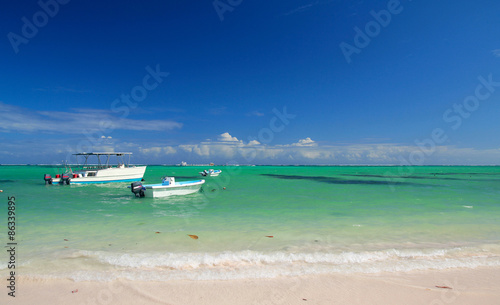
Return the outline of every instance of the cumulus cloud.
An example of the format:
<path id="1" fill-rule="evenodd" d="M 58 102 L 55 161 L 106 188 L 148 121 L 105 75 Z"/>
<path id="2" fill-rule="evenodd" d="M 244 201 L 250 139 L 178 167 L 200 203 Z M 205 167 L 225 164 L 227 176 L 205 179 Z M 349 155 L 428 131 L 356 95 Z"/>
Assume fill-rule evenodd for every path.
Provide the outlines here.
<path id="1" fill-rule="evenodd" d="M 317 143 L 314 141 L 309 137 L 300 140 L 296 143 L 290 144 L 293 146 L 317 146 Z"/>
<path id="2" fill-rule="evenodd" d="M 213 162 L 221 164 L 229 163 L 248 164 L 319 164 L 342 165 L 348 164 L 357 165 L 465 165 L 498 165 L 500 158 L 500 149 L 479 149 L 450 146 L 436 146 L 424 150 L 415 145 L 407 145 L 394 143 L 374 144 L 356 144 L 330 145 L 323 143 L 318 143 L 309 137 L 298 139 L 289 144 L 263 144 L 256 140 L 245 142 L 226 132 L 212 138 L 198 143 L 174 145 L 159 145 L 153 142 L 149 145 L 122 141 L 115 137 L 108 139 L 107 134 L 105 140 L 113 141 L 111 145 L 94 145 L 94 151 L 109 151 L 113 149 L 117 151 L 134 151 L 134 162 L 140 162 L 150 164 L 179 163 L 184 160 L 190 163 L 204 163 Z M 36 157 L 41 160 L 47 155 L 49 162 L 56 160 L 64 160 L 70 150 L 66 139 L 59 138 L 41 141 L 23 140 L 6 143 L 0 150 L 0 158 L 21 161 Z M 24 149 L 29 144 L 30 150 Z M 54 160 L 54 154 L 59 155 Z"/>
<path id="3" fill-rule="evenodd" d="M 162 151 L 164 156 L 176 157 L 183 160 L 188 160 L 226 162 L 235 161 L 241 164 L 371 164 L 392 165 L 453 164 L 497 164 L 500 157 L 500 149 L 482 150 L 476 150 L 468 148 L 460 148 L 449 146 L 437 146 L 431 151 L 423 151 L 417 146 L 388 143 L 388 144 L 321 145 L 308 137 L 289 144 L 263 144 L 256 140 L 245 142 L 236 138 L 226 131 L 217 137 L 217 140 L 209 140 L 195 144 L 174 146 Z"/>
<path id="4" fill-rule="evenodd" d="M 232 137 L 228 132 L 224 132 L 226 133 L 221 134 L 218 138 L 219 141 L 226 142 L 239 142 L 237 138 L 236 137 Z"/>

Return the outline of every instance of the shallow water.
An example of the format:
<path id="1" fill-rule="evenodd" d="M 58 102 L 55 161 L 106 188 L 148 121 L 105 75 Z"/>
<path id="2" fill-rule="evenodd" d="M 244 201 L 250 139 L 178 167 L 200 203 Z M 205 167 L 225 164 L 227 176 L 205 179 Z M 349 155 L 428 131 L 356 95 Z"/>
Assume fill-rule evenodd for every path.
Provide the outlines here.
<path id="1" fill-rule="evenodd" d="M 397 167 L 318 167 L 294 166 L 218 167 L 224 172 L 218 177 L 208 177 L 201 193 L 163 198 L 135 198 L 125 183 L 90 185 L 44 185 L 43 173 L 56 174 L 55 168 L 36 166 L 0 166 L 3 210 L 0 214 L 0 226 L 6 229 L 8 196 L 16 196 L 16 215 L 17 269 L 19 273 L 34 277 L 70 278 L 76 280 L 106 280 L 121 278 L 148 280 L 253 278 L 303 274 L 425 270 L 461 267 L 500 266 L 500 167 L 417 167 L 401 169 Z M 144 183 L 158 183 L 164 175 L 174 176 L 178 181 L 199 179 L 200 167 L 178 167 L 148 166 Z M 187 235 L 198 235 L 198 240 Z"/>

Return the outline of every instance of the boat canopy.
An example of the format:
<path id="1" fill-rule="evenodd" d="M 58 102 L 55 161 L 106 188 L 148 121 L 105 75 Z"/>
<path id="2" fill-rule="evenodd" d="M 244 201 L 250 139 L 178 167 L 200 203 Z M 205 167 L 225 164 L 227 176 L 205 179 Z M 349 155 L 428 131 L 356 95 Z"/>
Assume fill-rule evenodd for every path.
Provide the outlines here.
<path id="1" fill-rule="evenodd" d="M 126 155 L 130 155 L 133 153 L 129 152 L 97 152 L 87 153 L 83 152 L 85 153 L 77 153 L 72 155 L 76 155 L 95 155 L 114 155 L 119 156 Z"/>
<path id="2" fill-rule="evenodd" d="M 110 156 L 117 156 L 118 160 L 118 167 L 123 166 L 128 167 L 130 163 L 130 156 L 133 154 L 130 152 L 94 152 L 88 153 L 85 152 L 81 153 L 76 153 L 72 155 L 79 156 L 84 156 L 85 160 L 84 164 L 82 166 L 82 170 L 97 169 L 102 169 L 111 167 L 109 163 L 110 159 Z M 98 165 L 88 165 L 88 158 L 91 156 L 97 156 Z M 101 156 L 106 156 L 106 160 L 101 160 Z M 128 156 L 129 161 L 123 159 L 124 156 Z"/>

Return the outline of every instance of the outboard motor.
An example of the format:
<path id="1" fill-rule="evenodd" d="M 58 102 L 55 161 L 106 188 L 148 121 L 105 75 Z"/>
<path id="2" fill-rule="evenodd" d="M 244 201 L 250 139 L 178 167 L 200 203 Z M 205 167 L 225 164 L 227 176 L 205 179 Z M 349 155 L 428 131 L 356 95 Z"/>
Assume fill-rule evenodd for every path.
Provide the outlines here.
<path id="1" fill-rule="evenodd" d="M 66 185 L 70 185 L 71 177 L 70 178 L 69 174 L 63 174 L 61 178 L 59 183 L 63 185 L 66 184 Z"/>
<path id="2" fill-rule="evenodd" d="M 53 183 L 53 179 L 50 174 L 45 174 L 44 176 L 45 184 L 51 184 Z"/>
<path id="3" fill-rule="evenodd" d="M 131 183 L 131 192 L 134 193 L 136 197 L 145 197 L 144 191 L 145 189 L 142 184 L 141 182 L 135 182 Z"/>

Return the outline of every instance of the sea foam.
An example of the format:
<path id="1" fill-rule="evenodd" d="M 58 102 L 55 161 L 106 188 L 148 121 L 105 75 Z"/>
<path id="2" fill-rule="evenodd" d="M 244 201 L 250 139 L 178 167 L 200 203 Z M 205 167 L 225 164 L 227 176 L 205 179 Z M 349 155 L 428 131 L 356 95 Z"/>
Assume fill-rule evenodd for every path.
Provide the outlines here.
<path id="1" fill-rule="evenodd" d="M 477 248 L 453 248 L 445 249 L 409 250 L 388 249 L 383 251 L 325 253 L 316 252 L 312 253 L 291 253 L 282 251 L 268 252 L 248 251 L 210 253 L 116 253 L 101 251 L 79 251 L 70 256 L 85 261 L 86 266 L 91 265 L 95 267 L 81 270 L 68 271 L 50 275 L 54 277 L 61 277 L 79 281 L 88 280 L 107 281 L 120 278 L 125 278 L 131 280 L 170 280 L 177 279 L 200 280 L 220 280 L 254 278 L 271 278 L 281 276 L 297 276 L 311 274 L 401 272 L 407 272 L 415 270 L 445 269 L 452 268 L 472 268 L 492 266 L 500 266 L 500 255 Z"/>

